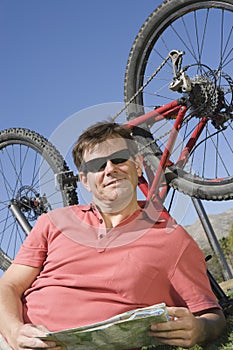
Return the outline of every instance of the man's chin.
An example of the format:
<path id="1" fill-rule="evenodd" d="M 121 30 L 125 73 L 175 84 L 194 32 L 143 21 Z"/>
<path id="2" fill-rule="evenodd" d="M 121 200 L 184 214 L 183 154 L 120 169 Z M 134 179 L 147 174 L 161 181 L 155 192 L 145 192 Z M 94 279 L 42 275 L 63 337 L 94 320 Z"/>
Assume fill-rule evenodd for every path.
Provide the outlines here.
<path id="1" fill-rule="evenodd" d="M 94 200 L 95 203 L 99 208 L 102 212 L 109 213 L 117 213 L 125 209 L 130 203 L 132 198 L 131 197 L 129 192 L 126 197 L 126 193 L 124 196 L 119 196 L 119 194 L 116 196 L 110 196 L 107 198 L 100 200 Z"/>

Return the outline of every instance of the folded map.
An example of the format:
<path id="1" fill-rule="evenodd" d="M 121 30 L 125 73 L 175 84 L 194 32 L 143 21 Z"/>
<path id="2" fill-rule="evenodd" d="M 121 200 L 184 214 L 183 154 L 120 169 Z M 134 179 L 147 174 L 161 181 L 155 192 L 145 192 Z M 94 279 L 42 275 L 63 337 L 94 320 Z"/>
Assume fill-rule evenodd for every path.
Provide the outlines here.
<path id="1" fill-rule="evenodd" d="M 147 307 L 133 310 L 120 314 L 119 314 L 104 321 L 76 328 L 69 329 L 61 331 L 48 333 L 45 339 L 48 340 L 53 340 L 62 345 L 68 350 L 95 350 L 99 349 L 104 350 L 119 350 L 139 348 L 143 346 L 155 345 L 158 344 L 155 337 L 152 337 L 148 335 L 151 323 L 167 322 L 169 318 L 167 312 L 165 303 L 161 303 Z"/>

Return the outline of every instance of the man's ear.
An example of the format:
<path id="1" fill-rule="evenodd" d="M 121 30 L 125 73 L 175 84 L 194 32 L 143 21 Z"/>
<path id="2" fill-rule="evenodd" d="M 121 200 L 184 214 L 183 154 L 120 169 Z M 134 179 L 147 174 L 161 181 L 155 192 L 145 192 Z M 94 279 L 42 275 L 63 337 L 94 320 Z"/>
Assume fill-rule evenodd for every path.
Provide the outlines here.
<path id="1" fill-rule="evenodd" d="M 84 187 L 90 192 L 90 190 L 91 192 L 90 187 L 88 183 L 87 174 L 86 174 L 83 172 L 79 172 L 79 178 Z"/>
<path id="2" fill-rule="evenodd" d="M 143 161 L 143 157 L 139 154 L 136 154 L 135 157 L 135 161 L 137 172 L 137 173 L 139 177 L 142 176 Z"/>

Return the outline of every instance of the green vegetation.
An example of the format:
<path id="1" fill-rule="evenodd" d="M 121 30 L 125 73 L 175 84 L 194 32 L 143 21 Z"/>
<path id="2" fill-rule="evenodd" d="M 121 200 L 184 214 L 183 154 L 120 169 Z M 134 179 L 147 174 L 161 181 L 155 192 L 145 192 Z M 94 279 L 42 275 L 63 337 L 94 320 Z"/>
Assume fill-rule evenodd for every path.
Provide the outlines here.
<path id="1" fill-rule="evenodd" d="M 219 240 L 221 248 L 223 252 L 230 267 L 233 269 L 232 262 L 233 264 L 233 224 L 232 226 L 229 234 L 227 237 L 223 237 L 223 238 Z"/>
<path id="2" fill-rule="evenodd" d="M 220 239 L 219 241 L 221 249 L 225 257 L 229 267 L 233 270 L 233 226 L 232 224 L 229 235 Z M 209 247 L 208 249 L 204 249 L 204 252 L 205 256 L 211 255 L 212 256 L 211 260 L 208 261 L 207 266 L 210 271 L 214 277 L 218 282 L 222 282 L 224 278 L 221 265 L 220 265 L 217 257 Z"/>

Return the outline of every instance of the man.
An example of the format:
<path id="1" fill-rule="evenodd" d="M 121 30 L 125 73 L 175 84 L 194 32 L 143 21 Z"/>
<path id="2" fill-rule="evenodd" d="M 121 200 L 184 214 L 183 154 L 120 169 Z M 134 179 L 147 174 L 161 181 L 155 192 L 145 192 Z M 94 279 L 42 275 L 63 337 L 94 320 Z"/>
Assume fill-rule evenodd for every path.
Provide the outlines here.
<path id="1" fill-rule="evenodd" d="M 225 325 L 225 318 L 210 288 L 203 255 L 196 244 L 183 228 L 164 216 L 149 203 L 142 207 L 137 200 L 137 189 L 138 178 L 142 173 L 142 161 L 130 132 L 126 127 L 111 123 L 98 123 L 84 132 L 80 137 L 73 150 L 74 161 L 79 170 L 80 179 L 85 188 L 93 194 L 93 202 L 89 205 L 78 205 L 57 209 L 47 214 L 42 215 L 27 238 L 13 263 L 0 280 L 0 331 L 13 350 L 46 348 L 59 350 L 57 343 L 39 340 L 48 330 L 53 331 L 98 322 L 125 311 L 162 302 L 166 302 L 171 320 L 165 323 L 152 325 L 150 335 L 157 338 L 161 343 L 182 346 L 188 348 L 197 343 L 201 344 L 212 340 L 220 335 Z"/>

